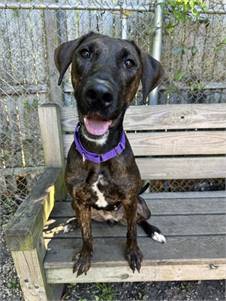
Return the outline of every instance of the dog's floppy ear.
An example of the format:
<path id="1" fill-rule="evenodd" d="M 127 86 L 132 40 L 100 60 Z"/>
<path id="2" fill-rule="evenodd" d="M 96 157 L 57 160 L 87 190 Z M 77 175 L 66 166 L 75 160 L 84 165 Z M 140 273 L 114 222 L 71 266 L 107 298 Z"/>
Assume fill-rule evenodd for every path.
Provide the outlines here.
<path id="1" fill-rule="evenodd" d="M 77 39 L 70 41 L 64 43 L 57 47 L 54 52 L 54 56 L 55 64 L 60 74 L 59 80 L 58 81 L 58 85 L 60 85 L 62 81 L 63 77 L 65 73 L 72 61 L 73 54 L 75 50 L 85 39 L 94 34 L 94 32 L 89 32 L 88 34 L 84 35 Z"/>
<path id="2" fill-rule="evenodd" d="M 148 95 L 159 83 L 164 73 L 163 69 L 160 63 L 155 59 L 151 56 L 145 53 L 141 53 L 142 62 L 143 66 L 143 72 L 141 80 L 142 84 L 143 102 L 145 102 Z"/>

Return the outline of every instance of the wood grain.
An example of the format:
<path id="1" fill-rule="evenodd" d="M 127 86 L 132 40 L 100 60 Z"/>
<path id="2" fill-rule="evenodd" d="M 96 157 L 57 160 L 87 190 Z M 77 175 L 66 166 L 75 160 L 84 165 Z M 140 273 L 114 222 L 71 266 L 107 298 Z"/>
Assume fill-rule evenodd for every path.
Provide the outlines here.
<path id="1" fill-rule="evenodd" d="M 22 289 L 23 293 L 24 299 L 28 301 L 53 301 L 60 300 L 61 295 L 63 290 L 63 286 L 61 285 L 48 284 L 46 278 L 45 272 L 43 266 L 43 258 L 40 257 L 39 249 L 32 249 L 34 250 L 18 251 L 13 251 L 12 255 L 20 281 L 20 285 Z"/>
<path id="2" fill-rule="evenodd" d="M 178 260 L 199 260 L 204 262 L 208 258 L 221 260 L 225 258 L 225 252 L 224 242 L 226 237 L 224 235 L 216 237 L 212 235 L 208 236 L 178 237 L 169 237 L 166 244 L 160 244 L 148 238 L 138 238 L 139 245 L 142 250 L 145 260 L 150 261 L 157 260 L 155 261 Z M 70 238 L 66 239 L 55 239 L 49 242 L 46 259 L 44 264 L 45 268 L 58 267 L 64 267 L 69 266 L 69 264 L 72 260 L 71 252 L 79 250 L 82 244 L 82 239 L 75 239 Z M 125 238 L 100 238 L 94 240 L 94 246 L 93 263 L 102 262 L 106 262 L 106 264 L 115 262 L 117 264 L 123 263 L 125 261 L 124 254 L 124 249 L 126 245 Z M 210 247 L 205 249 L 206 246 Z M 65 252 L 61 251 L 65 249 Z"/>
<path id="3" fill-rule="evenodd" d="M 63 148 L 61 128 L 60 122 L 59 109 L 58 105 L 52 103 L 48 104 L 41 105 L 38 109 L 39 118 L 41 133 L 42 143 L 44 152 L 44 156 L 45 162 L 48 167 L 64 167 L 64 161 Z"/>
<path id="4" fill-rule="evenodd" d="M 7 244 L 10 249 L 14 251 L 20 251 L 29 250 L 36 246 L 37 240 L 42 232 L 44 225 L 47 220 L 54 205 L 55 199 L 55 184 L 59 175 L 61 175 L 61 169 L 57 168 L 50 168 L 45 170 L 43 174 L 38 179 L 29 196 L 20 206 L 11 220 L 7 226 L 5 233 Z"/>
<path id="5" fill-rule="evenodd" d="M 187 131 L 181 132 L 160 132 L 138 133 L 126 133 L 129 140 L 133 150 L 135 156 L 155 156 L 178 155 L 197 155 L 220 154 L 226 154 L 226 131 Z M 63 136 L 64 146 L 64 154 L 66 158 L 74 138 L 72 134 L 68 134 Z"/>
<path id="6" fill-rule="evenodd" d="M 14 175 L 27 175 L 32 173 L 35 174 L 39 174 L 44 171 L 45 167 L 43 166 L 34 166 L 29 167 L 23 167 L 7 168 L 1 169 L 1 175 L 3 176 Z"/>
<path id="7" fill-rule="evenodd" d="M 180 262 L 177 264 L 171 262 L 160 264 L 156 262 L 149 264 L 144 261 L 140 273 L 133 273 L 127 265 L 122 266 L 101 264 L 102 265 L 97 264 L 92 266 L 87 275 L 76 278 L 74 273 L 72 271 L 72 267 L 68 268 L 52 269 L 46 269 L 46 274 L 48 283 L 77 283 L 114 282 L 130 282 L 165 281 L 179 281 L 212 280 L 222 280 L 226 278 L 226 264 L 223 262 L 219 262 L 216 260 L 210 260 L 204 263 L 188 263 Z"/>
<path id="8" fill-rule="evenodd" d="M 205 157 L 196 157 L 192 157 L 172 158 L 137 158 L 136 161 L 143 179 L 190 179 L 213 178 L 226 178 L 226 156 L 218 157 L 211 156 Z"/>
<path id="9" fill-rule="evenodd" d="M 209 197 L 203 198 L 191 198 L 185 199 L 187 198 L 179 199 L 181 198 L 175 199 L 148 199 L 146 195 L 143 195 L 152 213 L 152 216 L 165 215 L 177 215 L 182 214 L 180 215 L 195 214 L 226 214 L 226 196 L 223 198 L 207 198 Z M 71 202 L 69 201 L 67 202 L 56 202 L 53 210 L 51 213 L 51 218 L 62 217 L 74 217 L 74 212 L 71 206 Z"/>
<path id="10" fill-rule="evenodd" d="M 177 280 L 224 279 L 226 275 L 225 244 L 225 236 L 213 237 L 215 236 L 204 237 L 168 238 L 167 244 L 158 244 L 147 238 L 139 238 L 139 245 L 143 253 L 144 257 L 141 273 L 133 273 L 129 268 L 127 263 L 124 258 L 125 239 L 117 239 L 111 238 L 94 240 L 94 255 L 91 269 L 88 271 L 87 275 L 76 278 L 72 272 L 72 256 L 80 250 L 81 244 L 81 239 L 76 239 L 52 240 L 49 246 L 49 250 L 44 263 L 48 283 L 83 282 L 111 282 L 134 281 L 156 281 Z"/>
<path id="11" fill-rule="evenodd" d="M 208 215 L 200 215 L 182 215 L 156 216 L 152 216 L 149 222 L 154 225 L 161 229 L 162 232 L 168 237 L 180 236 L 203 235 L 226 235 L 226 214 Z M 64 233 L 65 227 L 69 218 L 54 218 L 49 220 L 45 228 L 44 233 L 44 238 L 69 238 L 67 237 L 80 238 L 81 236 L 79 227 L 73 231 Z M 115 225 L 113 226 L 105 224 L 105 223 L 93 222 L 92 227 L 92 233 L 94 238 L 113 237 L 126 237 L 127 226 L 119 225 Z M 145 237 L 147 236 L 142 229 L 138 226 L 138 237 Z"/>
<path id="12" fill-rule="evenodd" d="M 226 103 L 220 104 L 190 104 L 146 106 L 131 106 L 127 111 L 124 122 L 124 126 L 125 130 L 154 130 L 177 129 L 199 129 L 222 128 L 226 128 Z M 73 132 L 78 119 L 77 114 L 77 108 L 65 107 L 61 111 L 61 120 L 63 131 L 69 132 Z"/>
<path id="13" fill-rule="evenodd" d="M 63 105 L 63 96 L 62 89 L 57 85 L 58 81 L 59 75 L 56 69 L 55 63 L 54 60 L 54 49 L 58 46 L 60 45 L 60 40 L 58 35 L 57 34 L 59 23 L 58 25 L 57 15 L 56 11 L 44 10 L 43 14 L 44 16 L 44 20 L 45 28 L 44 26 L 46 41 L 46 48 L 48 73 L 49 91 L 48 90 L 49 97 L 49 101 L 57 103 L 61 106 Z M 49 3 L 54 3 L 54 0 L 50 0 Z"/>
<path id="14" fill-rule="evenodd" d="M 144 193 L 145 199 L 190 199 L 194 198 L 197 199 L 197 203 L 198 201 L 202 201 L 202 199 L 213 198 L 225 198 L 226 196 L 226 190 L 222 190 L 220 191 L 201 191 L 179 192 L 160 192 Z"/>

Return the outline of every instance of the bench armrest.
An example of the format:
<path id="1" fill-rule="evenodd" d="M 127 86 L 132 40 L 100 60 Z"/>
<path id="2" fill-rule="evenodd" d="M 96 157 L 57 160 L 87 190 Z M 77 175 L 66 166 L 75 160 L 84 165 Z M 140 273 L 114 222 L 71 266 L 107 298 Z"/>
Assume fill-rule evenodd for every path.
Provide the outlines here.
<path id="1" fill-rule="evenodd" d="M 5 235 L 7 244 L 11 251 L 19 251 L 30 250 L 36 247 L 38 239 L 39 239 L 41 234 L 42 234 L 43 228 L 54 206 L 56 196 L 56 192 L 57 182 L 62 182 L 62 168 L 47 168 L 43 172 L 38 179 L 29 195 L 20 206 L 13 217 L 8 224 L 6 228 Z"/>

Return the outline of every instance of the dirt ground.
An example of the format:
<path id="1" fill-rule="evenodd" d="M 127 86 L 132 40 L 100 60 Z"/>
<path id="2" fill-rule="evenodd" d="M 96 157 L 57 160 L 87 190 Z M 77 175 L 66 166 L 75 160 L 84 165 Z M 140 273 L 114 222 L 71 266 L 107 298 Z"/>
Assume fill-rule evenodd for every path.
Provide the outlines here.
<path id="1" fill-rule="evenodd" d="M 155 301 L 160 300 L 167 300 L 171 301 L 188 300 L 196 301 L 203 300 L 212 300 L 221 301 L 226 300 L 225 289 L 225 281 L 190 281 L 186 282 L 157 282 L 125 283 L 115 284 L 117 283 L 107 284 L 100 283 L 94 284 L 86 284 L 68 285 L 65 290 L 63 300 L 74 300 L 83 301 L 88 300 L 97 301 L 106 300 L 104 301 L 129 300 L 151 300 Z M 6 202 L 1 202 L 0 206 L 1 222 L 0 239 L 1 243 L 0 255 L 1 263 L 0 290 L 0 301 L 18 301 L 23 299 L 19 283 L 12 260 L 5 243 L 3 232 L 4 227 L 16 208 L 14 204 L 9 204 Z"/>

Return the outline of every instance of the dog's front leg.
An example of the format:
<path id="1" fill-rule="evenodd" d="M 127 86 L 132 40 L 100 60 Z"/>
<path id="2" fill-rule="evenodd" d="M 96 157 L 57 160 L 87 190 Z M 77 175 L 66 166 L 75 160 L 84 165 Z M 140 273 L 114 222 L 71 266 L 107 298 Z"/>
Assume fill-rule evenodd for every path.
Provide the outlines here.
<path id="1" fill-rule="evenodd" d="M 126 202 L 125 201 L 124 206 L 127 222 L 127 228 L 128 226 L 127 235 L 126 258 L 127 258 L 130 267 L 133 271 L 134 272 L 136 268 L 137 269 L 139 273 L 141 267 L 142 257 L 143 259 L 142 253 L 139 248 L 137 242 L 137 224 L 136 220 L 137 210 L 137 200 L 130 200 Z"/>
<path id="2" fill-rule="evenodd" d="M 91 223 L 91 211 L 90 206 L 82 204 L 78 204 L 77 202 L 73 204 L 73 208 L 75 209 L 76 215 L 79 221 L 81 232 L 82 233 L 83 245 L 81 250 L 78 255 L 77 253 L 74 258 L 75 262 L 73 269 L 73 273 L 77 271 L 77 277 L 83 273 L 85 273 L 86 274 L 90 267 L 92 254 L 93 250 L 92 242 Z"/>

